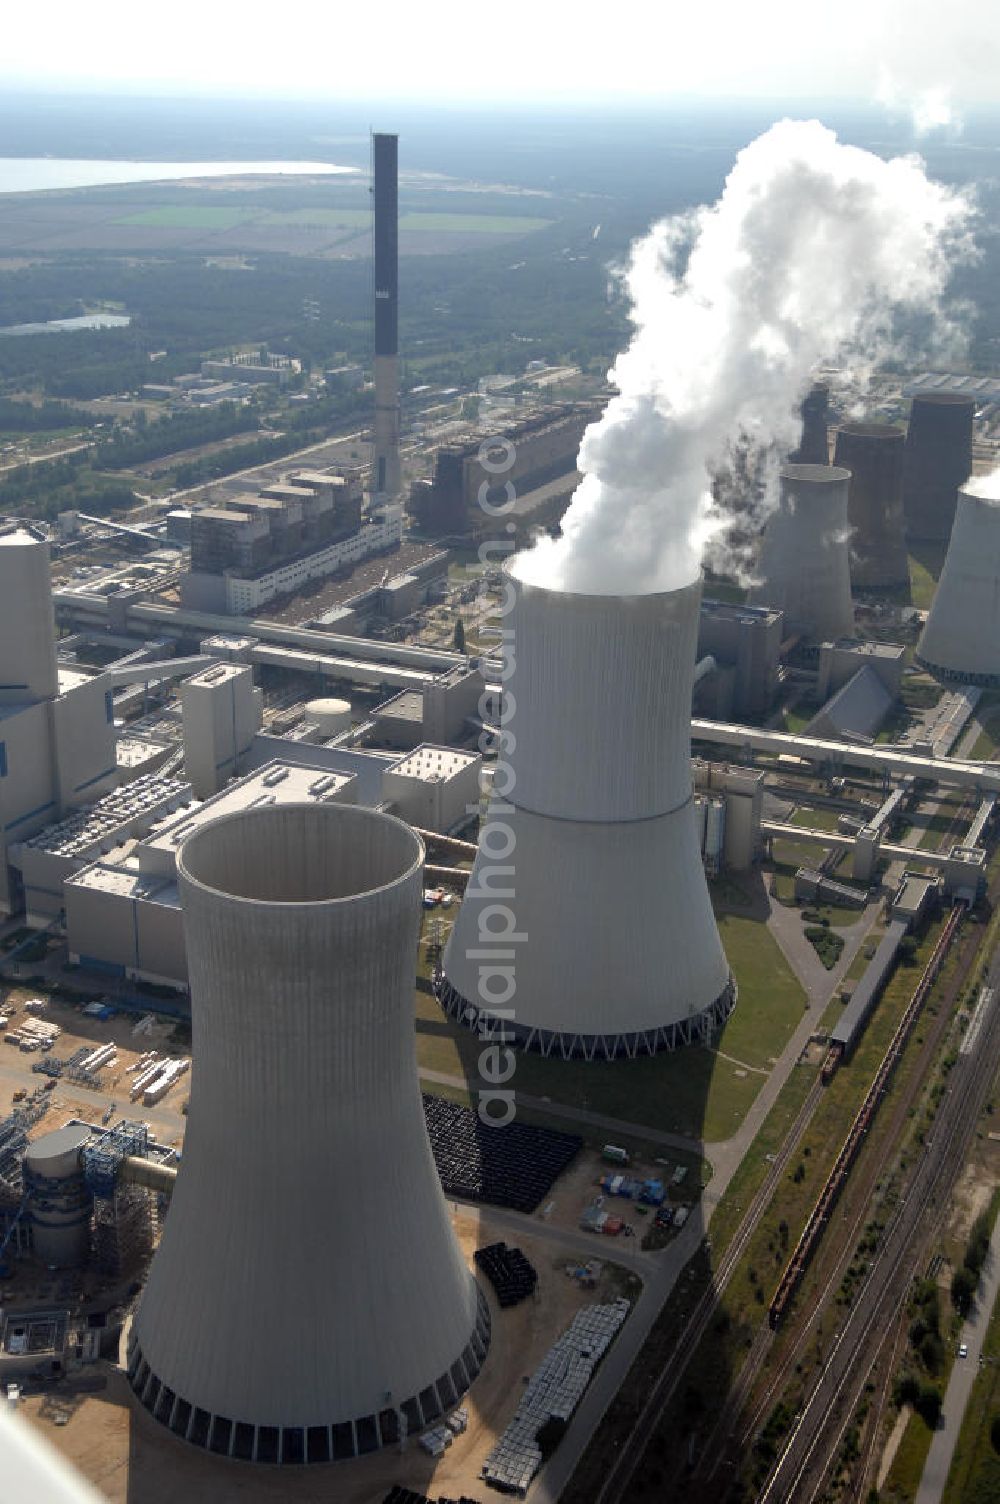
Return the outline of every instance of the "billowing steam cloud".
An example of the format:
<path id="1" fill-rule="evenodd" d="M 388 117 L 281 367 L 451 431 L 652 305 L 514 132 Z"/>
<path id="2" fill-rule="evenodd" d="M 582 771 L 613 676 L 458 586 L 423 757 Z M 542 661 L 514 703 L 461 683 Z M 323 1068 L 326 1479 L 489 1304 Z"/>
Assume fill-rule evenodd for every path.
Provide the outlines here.
<path id="1" fill-rule="evenodd" d="M 1000 503 L 1000 467 L 985 475 L 971 478 L 961 487 L 964 491 L 980 499 Z"/>
<path id="2" fill-rule="evenodd" d="M 918 157 L 885 160 L 841 142 L 821 123 L 783 121 L 741 151 L 717 204 L 659 224 L 635 246 L 625 276 L 635 333 L 609 375 L 619 392 L 584 436 L 579 463 L 583 476 L 555 542 L 544 540 L 524 558 L 520 571 L 525 578 L 551 587 L 595 593 L 638 593 L 679 588 L 696 578 L 709 541 L 726 524 L 710 494 L 710 475 L 725 464 L 736 442 L 793 449 L 800 435 L 797 407 L 818 364 L 847 357 L 868 363 L 889 348 L 893 308 L 927 311 L 942 327 L 942 297 L 954 260 L 972 254 L 969 200 L 929 180 Z"/>

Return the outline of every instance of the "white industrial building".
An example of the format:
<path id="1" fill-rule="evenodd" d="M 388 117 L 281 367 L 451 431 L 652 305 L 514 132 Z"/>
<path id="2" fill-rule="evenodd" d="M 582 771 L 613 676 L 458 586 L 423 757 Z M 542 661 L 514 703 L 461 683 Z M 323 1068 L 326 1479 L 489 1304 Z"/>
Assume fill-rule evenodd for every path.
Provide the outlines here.
<path id="1" fill-rule="evenodd" d="M 322 805 L 332 802 L 354 803 L 356 793 L 355 781 L 348 775 L 332 773 L 317 765 L 292 766 L 274 762 L 233 783 L 211 798 L 199 803 L 190 795 L 137 841 L 125 841 L 65 879 L 62 890 L 70 957 L 81 965 L 130 978 L 184 988 L 188 974 L 176 877 L 176 854 L 184 838 L 212 820 L 238 810 L 289 803 Z"/>
<path id="2" fill-rule="evenodd" d="M 234 663 L 216 663 L 184 681 L 181 686 L 181 701 L 184 732 L 185 771 L 197 798 L 205 798 L 216 792 L 236 774 L 262 722 L 262 691 L 254 688 L 252 668 Z"/>
<path id="3" fill-rule="evenodd" d="M 311 580 L 325 578 L 342 569 L 352 568 L 365 558 L 393 549 L 403 540 L 403 507 L 385 506 L 370 514 L 358 531 L 348 537 L 293 559 L 253 577 L 229 576 L 225 582 L 225 610 L 232 614 L 247 615 L 277 597 L 295 593 Z"/>
<path id="4" fill-rule="evenodd" d="M 117 783 L 113 693 L 106 679 L 57 666 L 48 544 L 28 529 L 19 528 L 0 535 L 0 916 L 16 912 L 21 903 L 20 880 L 9 859 L 9 849 L 76 807 L 92 801 Z"/>
<path id="5" fill-rule="evenodd" d="M 917 646 L 917 659 L 939 677 L 986 686 L 1000 685 L 1000 500 L 975 494 L 971 486 L 959 492 L 957 509 L 946 558 L 926 623 Z"/>
<path id="6" fill-rule="evenodd" d="M 783 610 L 786 631 L 820 642 L 851 635 L 853 628 L 849 543 L 851 532 L 848 514 L 849 470 L 828 465 L 788 464 L 780 470 L 780 503 L 767 521 L 760 548 L 757 583 L 752 592 L 753 602 Z"/>
<path id="7" fill-rule="evenodd" d="M 398 1444 L 448 1411 L 478 1375 L 489 1344 L 490 1311 L 453 1234 L 424 1121 L 414 1047 L 412 989 L 420 920 L 423 847 L 402 821 L 362 809 L 291 804 L 245 810 L 194 831 L 180 849 L 178 872 L 192 979 L 193 1075 L 184 1151 L 169 1214 L 130 1333 L 127 1370 L 134 1391 L 152 1415 L 182 1439 L 224 1456 L 269 1463 L 326 1463 Z"/>
<path id="8" fill-rule="evenodd" d="M 638 1054 L 708 1036 L 731 1009 L 736 995 L 707 892 L 695 822 L 690 770 L 690 711 L 701 582 L 681 590 L 630 597 L 571 593 L 524 583 L 516 558 L 505 567 L 513 600 L 510 622 L 517 653 L 504 688 L 512 745 L 498 769 L 471 879 L 444 955 L 437 991 L 445 1010 L 471 1028 L 499 1029 L 526 1047 L 569 1055 Z M 509 912 L 518 938 L 508 945 L 496 930 L 498 906 Z M 483 959 L 483 949 L 511 956 L 506 969 Z"/>
<path id="9" fill-rule="evenodd" d="M 424 743 L 399 761 L 383 775 L 383 797 L 403 819 L 422 829 L 445 833 L 459 827 L 470 819 L 469 811 L 479 809 L 479 776 L 482 760 L 478 754 Z"/>

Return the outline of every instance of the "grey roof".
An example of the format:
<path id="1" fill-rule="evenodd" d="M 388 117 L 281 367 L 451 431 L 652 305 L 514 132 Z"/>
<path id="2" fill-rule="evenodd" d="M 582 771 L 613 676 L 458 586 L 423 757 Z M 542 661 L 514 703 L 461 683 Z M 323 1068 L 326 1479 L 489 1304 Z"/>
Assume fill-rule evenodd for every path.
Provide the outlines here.
<path id="1" fill-rule="evenodd" d="M 874 737 L 893 704 L 893 698 L 874 669 L 868 663 L 857 671 L 832 697 L 820 710 L 806 729 L 806 734 L 830 735 L 840 737 L 869 739 Z"/>
<path id="2" fill-rule="evenodd" d="M 857 985 L 837 1024 L 831 1032 L 831 1043 L 843 1045 L 845 1052 L 849 1051 L 856 1035 L 860 1031 L 878 1000 L 895 964 L 896 955 L 907 928 L 907 920 L 895 919 L 890 923 L 867 968 Z"/>

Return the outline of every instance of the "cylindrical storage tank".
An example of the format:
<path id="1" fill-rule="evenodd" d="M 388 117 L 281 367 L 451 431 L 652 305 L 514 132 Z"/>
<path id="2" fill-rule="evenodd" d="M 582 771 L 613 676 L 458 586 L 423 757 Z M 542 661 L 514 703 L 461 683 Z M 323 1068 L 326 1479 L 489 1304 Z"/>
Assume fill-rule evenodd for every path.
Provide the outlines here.
<path id="1" fill-rule="evenodd" d="M 333 737 L 350 728 L 352 716 L 350 702 L 339 698 L 324 697 L 309 701 L 305 708 L 306 716 L 316 723 L 316 734 L 324 739 Z"/>
<path id="2" fill-rule="evenodd" d="M 780 502 L 766 522 L 757 569 L 759 580 L 752 592 L 753 603 L 784 610 L 786 632 L 798 632 L 815 641 L 835 640 L 853 633 L 853 613 L 850 581 L 848 499 L 849 471 L 830 465 L 790 464 L 780 470 Z"/>
<path id="3" fill-rule="evenodd" d="M 0 705 L 33 702 L 53 697 L 57 692 L 56 644 L 48 544 L 24 528 L 0 534 Z"/>
<path id="4" fill-rule="evenodd" d="M 918 661 L 942 678 L 989 686 L 1000 685 L 1000 499 L 989 499 L 963 489 L 959 494 L 957 511 L 948 551 L 927 620 L 917 646 Z"/>
<path id="5" fill-rule="evenodd" d="M 706 869 L 713 875 L 718 873 L 722 867 L 726 819 L 726 801 L 721 798 L 713 798 L 709 801 L 707 812 L 705 842 L 704 850 Z"/>
<path id="6" fill-rule="evenodd" d="M 802 433 L 798 447 L 790 457 L 792 463 L 828 465 L 830 460 L 828 431 L 830 423 L 829 400 L 829 389 L 824 383 L 816 383 L 801 402 Z"/>
<path id="7" fill-rule="evenodd" d="M 706 888 L 691 786 L 690 711 L 701 586 L 639 596 L 580 594 L 526 582 L 517 557 L 506 566 L 511 650 L 505 671 L 500 754 L 474 869 L 446 949 L 436 991 L 447 1013 L 483 1034 L 500 1030 L 514 1043 L 549 1054 L 596 1056 L 649 1053 L 708 1035 L 730 1011 L 735 995 Z"/>
<path id="8" fill-rule="evenodd" d="M 62 1268 L 76 1267 L 86 1262 L 89 1256 L 92 1197 L 84 1177 L 81 1152 L 90 1137 L 89 1128 L 78 1125 L 70 1125 L 43 1135 L 31 1143 L 24 1157 L 23 1168 L 25 1189 L 29 1196 L 29 1212 L 34 1253 L 39 1262 L 49 1267 Z"/>
<path id="9" fill-rule="evenodd" d="M 836 433 L 835 465 L 849 470 L 848 515 L 852 533 L 850 544 L 852 581 L 858 589 L 900 589 L 910 585 L 902 497 L 905 434 L 901 427 L 885 422 L 843 424 Z"/>
<path id="10" fill-rule="evenodd" d="M 221 1454 L 268 1462 L 324 1462 L 375 1450 L 434 1421 L 471 1384 L 486 1354 L 489 1312 L 455 1240 L 427 1136 L 415 1059 L 411 998 L 421 907 L 423 846 L 403 821 L 353 806 L 288 804 L 238 812 L 200 827 L 180 848 L 177 864 L 192 996 L 193 1063 L 184 1155 L 164 1232 L 134 1323 L 129 1353 L 129 1381 L 147 1408 L 181 1437 Z"/>
<path id="11" fill-rule="evenodd" d="M 931 392 L 914 396 L 906 439 L 903 490 L 905 520 L 908 538 L 922 541 L 948 541 L 955 516 L 958 492 L 972 472 L 972 440 L 975 403 L 973 398 L 952 392 Z"/>
<path id="12" fill-rule="evenodd" d="M 701 795 L 696 795 L 694 799 L 694 808 L 697 838 L 699 849 L 703 854 L 705 847 L 707 820 L 707 799 Z"/>

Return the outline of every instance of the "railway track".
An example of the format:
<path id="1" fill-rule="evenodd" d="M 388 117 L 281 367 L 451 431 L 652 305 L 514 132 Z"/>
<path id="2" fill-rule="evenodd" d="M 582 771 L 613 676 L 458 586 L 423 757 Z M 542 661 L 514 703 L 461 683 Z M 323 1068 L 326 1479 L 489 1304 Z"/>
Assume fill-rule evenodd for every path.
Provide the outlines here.
<path id="1" fill-rule="evenodd" d="M 758 1498 L 758 1504 L 811 1504 L 823 1486 L 833 1455 L 857 1405 L 873 1361 L 904 1308 L 913 1277 L 925 1247 L 944 1214 L 947 1192 L 960 1172 L 977 1119 L 1000 1066 L 1000 1009 L 994 1003 L 975 1052 L 958 1058 L 937 1115 L 932 1137 L 906 1193 L 874 1254 L 865 1281 L 835 1339 L 818 1380 L 798 1416 L 796 1423 Z"/>
<path id="2" fill-rule="evenodd" d="M 712 1284 L 704 1291 L 667 1363 L 651 1390 L 626 1443 L 622 1445 L 595 1498 L 594 1504 L 616 1504 L 627 1496 L 626 1492 L 645 1454 L 645 1445 L 673 1397 L 689 1363 L 717 1312 L 722 1297 L 744 1253 L 761 1215 L 766 1208 L 822 1096 L 823 1085 L 817 1076 L 763 1183 L 754 1196 L 713 1277 Z"/>
<path id="3" fill-rule="evenodd" d="M 687 1482 L 695 1498 L 707 1485 L 713 1501 L 725 1497 L 732 1477 L 719 1479 L 721 1470 L 746 1451 L 790 1377 L 812 1331 L 821 1318 L 828 1301 L 842 1281 L 845 1266 L 853 1256 L 862 1228 L 869 1216 L 869 1198 L 892 1153 L 908 1116 L 914 1099 L 922 1089 L 926 1065 L 935 1057 L 949 1022 L 948 1010 L 942 1008 L 921 1050 L 920 1062 L 907 1089 L 896 1103 L 885 1132 L 879 1134 L 879 1145 L 886 1145 L 875 1161 L 867 1155 L 861 1184 L 850 1183 L 856 1212 L 848 1229 L 838 1234 L 838 1251 L 831 1272 L 802 1326 L 796 1332 L 794 1342 L 784 1351 L 749 1419 L 738 1426 L 761 1372 L 772 1354 L 777 1334 L 769 1324 L 760 1326 L 716 1423 L 701 1450 L 701 1459 Z M 929 988 L 924 987 L 920 995 L 926 997 Z"/>

